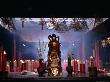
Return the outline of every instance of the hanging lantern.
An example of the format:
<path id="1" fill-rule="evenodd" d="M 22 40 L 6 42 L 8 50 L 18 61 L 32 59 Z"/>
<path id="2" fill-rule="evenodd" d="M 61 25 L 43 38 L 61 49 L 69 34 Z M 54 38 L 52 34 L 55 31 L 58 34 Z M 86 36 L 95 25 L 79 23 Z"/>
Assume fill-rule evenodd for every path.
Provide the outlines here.
<path id="1" fill-rule="evenodd" d="M 102 23 L 103 22 L 103 18 L 95 18 L 94 27 L 95 27 Z"/>
<path id="2" fill-rule="evenodd" d="M 22 28 L 24 28 L 24 24 L 26 20 L 26 18 L 21 18 L 22 26 Z"/>
<path id="3" fill-rule="evenodd" d="M 2 21 L 4 25 L 8 25 L 9 23 L 9 18 L 7 18 L 1 17 Z"/>
<path id="4" fill-rule="evenodd" d="M 53 29 L 54 27 L 54 25 L 52 23 L 48 22 L 47 25 L 48 30 L 49 29 Z"/>
<path id="5" fill-rule="evenodd" d="M 40 24 L 43 31 L 44 26 L 46 23 L 45 19 L 44 18 L 40 18 L 39 26 Z"/>
<path id="6" fill-rule="evenodd" d="M 85 31 L 87 31 L 89 29 L 87 25 L 86 19 L 85 18 L 81 18 L 82 20 L 81 22 L 80 20 L 82 30 Z"/>
<path id="7" fill-rule="evenodd" d="M 54 26 L 56 23 L 56 18 L 50 18 L 50 24 L 51 22 Z"/>
<path id="8" fill-rule="evenodd" d="M 57 19 L 55 18 L 50 18 L 48 23 L 47 24 L 47 28 L 50 29 L 54 29 L 56 25 L 57 21 Z"/>
<path id="9" fill-rule="evenodd" d="M 66 23 L 66 19 L 64 18 L 57 18 L 56 21 L 55 26 L 54 24 L 55 28 L 54 27 L 55 31 L 62 33 L 66 32 L 67 30 L 68 32 L 68 27 Z"/>
<path id="10" fill-rule="evenodd" d="M 7 17 L 3 18 L 5 17 L 1 17 L 1 23 L 4 28 L 5 26 L 5 29 L 9 30 L 11 32 L 15 30 L 16 30 L 16 29 L 13 22 L 12 18 Z"/>
<path id="11" fill-rule="evenodd" d="M 80 25 L 78 19 L 74 18 L 72 18 L 73 22 L 73 27 L 75 32 L 76 31 L 80 30 Z"/>

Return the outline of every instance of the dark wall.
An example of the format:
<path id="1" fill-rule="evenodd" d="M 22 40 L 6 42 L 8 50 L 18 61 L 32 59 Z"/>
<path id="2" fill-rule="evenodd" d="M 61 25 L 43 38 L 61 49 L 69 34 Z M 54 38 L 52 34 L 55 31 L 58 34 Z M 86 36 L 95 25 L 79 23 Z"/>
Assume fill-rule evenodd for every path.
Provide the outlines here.
<path id="1" fill-rule="evenodd" d="M 13 47 L 12 48 L 13 42 L 13 35 L 7 30 L 0 26 L 0 41 L 3 45 L 5 51 L 6 50 L 7 54 L 7 58 L 9 61 L 12 57 L 12 53 Z"/>
<path id="2" fill-rule="evenodd" d="M 98 40 L 99 44 L 100 52 L 99 52 L 101 60 L 102 60 L 103 67 L 107 67 L 106 63 L 109 62 L 110 62 L 110 45 L 104 48 L 101 46 L 101 42 L 102 40 L 108 38 L 106 37 L 110 37 L 110 19 L 107 20 L 101 24 L 96 27 L 85 35 L 86 39 L 87 37 L 86 42 L 86 46 L 87 48 L 91 48 L 92 51 L 93 48 L 96 40 L 97 42 Z"/>

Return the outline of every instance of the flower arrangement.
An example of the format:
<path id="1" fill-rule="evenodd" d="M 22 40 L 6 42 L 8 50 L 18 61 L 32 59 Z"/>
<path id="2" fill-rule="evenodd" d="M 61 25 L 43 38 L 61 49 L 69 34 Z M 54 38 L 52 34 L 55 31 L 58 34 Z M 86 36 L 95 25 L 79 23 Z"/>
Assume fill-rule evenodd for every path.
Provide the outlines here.
<path id="1" fill-rule="evenodd" d="M 38 70 L 39 76 L 43 76 L 43 75 L 45 72 L 45 67 L 42 61 L 43 61 L 43 59 L 39 59 L 39 65 L 40 63 Z"/>

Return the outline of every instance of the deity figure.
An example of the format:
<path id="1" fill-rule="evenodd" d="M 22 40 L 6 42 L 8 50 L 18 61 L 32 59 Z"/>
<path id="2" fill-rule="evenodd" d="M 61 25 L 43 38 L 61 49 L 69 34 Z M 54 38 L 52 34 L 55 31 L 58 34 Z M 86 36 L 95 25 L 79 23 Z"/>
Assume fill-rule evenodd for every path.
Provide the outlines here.
<path id="1" fill-rule="evenodd" d="M 59 58 L 57 53 L 53 52 L 52 51 L 52 55 L 50 55 L 51 65 L 51 67 L 57 67 L 58 66 Z"/>
<path id="2" fill-rule="evenodd" d="M 49 71 L 48 75 L 51 76 L 60 76 L 61 70 L 61 54 L 60 49 L 59 36 L 57 36 L 54 34 L 50 35 L 48 37 L 49 41 L 50 40 L 48 45 L 49 49 L 48 54 L 48 66 L 47 64 L 48 68 L 48 72 Z M 54 72 L 55 72 L 55 73 L 54 74 Z M 56 75 L 56 73 L 57 73 L 57 74 Z"/>

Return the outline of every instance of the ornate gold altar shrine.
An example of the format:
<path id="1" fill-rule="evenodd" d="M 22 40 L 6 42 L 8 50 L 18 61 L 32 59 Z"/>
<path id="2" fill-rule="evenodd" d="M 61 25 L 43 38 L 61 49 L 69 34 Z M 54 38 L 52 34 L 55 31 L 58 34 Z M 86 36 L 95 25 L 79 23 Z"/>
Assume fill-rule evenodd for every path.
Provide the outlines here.
<path id="1" fill-rule="evenodd" d="M 48 45 L 49 49 L 48 54 L 48 66 L 47 64 L 48 68 L 48 75 L 51 76 L 60 76 L 61 71 L 62 73 L 61 62 L 61 53 L 60 49 L 59 36 L 57 36 L 54 34 L 50 35 L 48 37 L 49 41 L 50 40 Z"/>

